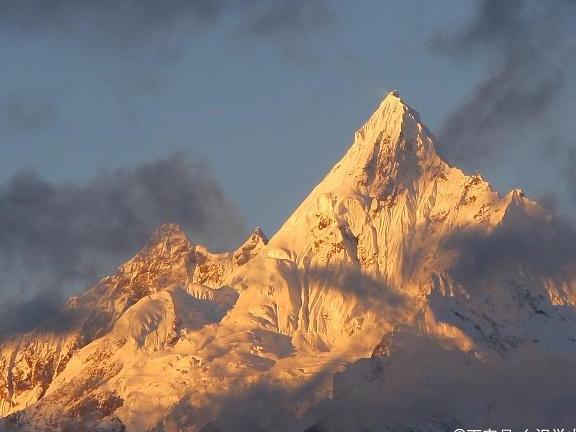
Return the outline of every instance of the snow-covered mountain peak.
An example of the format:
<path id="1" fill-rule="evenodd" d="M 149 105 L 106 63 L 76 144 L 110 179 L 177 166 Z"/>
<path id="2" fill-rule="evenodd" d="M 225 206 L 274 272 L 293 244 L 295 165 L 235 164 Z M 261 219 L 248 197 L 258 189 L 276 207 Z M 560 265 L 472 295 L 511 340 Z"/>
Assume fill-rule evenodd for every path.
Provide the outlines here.
<path id="1" fill-rule="evenodd" d="M 163 224 L 156 229 L 152 235 L 148 244 L 148 247 L 169 242 L 189 242 L 187 235 L 184 231 L 179 225 L 175 224 L 167 223 L 168 224 Z"/>
<path id="2" fill-rule="evenodd" d="M 436 152 L 432 136 L 421 122 L 418 112 L 409 107 L 400 97 L 396 90 L 387 95 L 367 121 L 355 134 L 353 144 L 340 162 L 336 164 L 324 180 L 319 186 L 320 189 L 332 189 L 336 186 L 347 194 L 352 192 L 373 197 L 389 193 L 389 186 L 396 180 L 401 183 L 412 182 L 415 177 L 429 170 L 436 170 L 443 163 Z"/>
<path id="3" fill-rule="evenodd" d="M 268 243 L 268 239 L 260 227 L 256 227 L 248 239 L 235 251 L 234 256 L 234 260 L 236 264 L 240 266 L 244 264 L 257 255 L 264 246 Z"/>
<path id="4" fill-rule="evenodd" d="M 264 244 L 265 244 L 268 242 L 268 238 L 261 228 L 258 226 L 253 230 L 252 237 L 256 238 Z"/>
<path id="5" fill-rule="evenodd" d="M 499 356 L 523 346 L 547 343 L 575 347 L 576 318 L 566 306 L 576 304 L 576 284 L 562 274 L 549 278 L 514 264 L 513 257 L 505 257 L 511 227 L 535 226 L 548 220 L 541 208 L 516 189 L 501 197 L 479 174 L 467 175 L 444 161 L 435 151 L 434 138 L 396 91 L 388 94 L 356 134 L 349 149 L 270 240 L 257 227 L 238 249 L 218 254 L 190 241 L 181 227 L 169 223 L 158 228 L 146 246 L 111 275 L 69 303 L 64 314 L 71 325 L 56 333 L 41 329 L 0 344 L 0 417 L 0 430 L 30 431 L 98 430 L 103 431 L 240 430 L 236 421 L 222 427 L 218 421 L 240 409 L 240 415 L 256 419 L 259 426 L 248 430 L 304 430 L 318 420 L 332 417 L 323 407 L 358 397 L 361 405 L 372 397 L 370 388 L 378 395 L 393 376 L 405 337 L 484 360 Z M 249 401 L 257 396 L 256 411 L 234 401 Z M 495 245 L 497 260 L 493 264 L 488 253 Z M 336 429 L 345 423 L 337 416 Z M 520 246 L 534 244 L 521 238 Z"/>
<path id="6" fill-rule="evenodd" d="M 163 224 L 155 230 L 147 244 L 131 259 L 119 267 L 114 277 L 134 279 L 141 277 L 147 278 L 151 277 L 156 277 L 166 271 L 172 274 L 179 273 L 186 274 L 187 264 L 195 247 L 189 240 L 181 227 L 175 224 Z M 149 289 L 153 284 L 147 279 L 147 283 L 139 285 L 146 285 Z M 116 288 L 125 284 L 117 285 L 113 284 Z"/>
<path id="7" fill-rule="evenodd" d="M 293 214 L 282 228 L 271 240 L 272 246 L 294 242 L 293 238 L 302 236 L 294 233 L 302 230 L 302 220 L 308 220 L 307 224 L 317 225 L 316 215 L 324 215 L 324 220 L 333 219 L 329 214 L 335 212 L 341 214 L 355 214 L 362 208 L 362 214 L 376 211 L 386 205 L 390 205 L 404 190 L 413 190 L 418 183 L 431 181 L 449 171 L 450 167 L 436 153 L 433 137 L 420 121 L 419 114 L 405 103 L 395 90 L 386 96 L 366 122 L 355 134 L 353 143 L 342 159 L 333 167 Z M 364 223 L 364 215 L 358 215 L 348 222 L 353 225 Z"/>
<path id="8" fill-rule="evenodd" d="M 420 121 L 420 117 L 418 112 L 408 106 L 400 96 L 398 91 L 394 90 L 386 95 L 377 108 L 365 124 L 359 129 L 358 133 L 366 135 L 370 132 L 381 133 L 391 138 L 398 137 L 400 132 Z"/>

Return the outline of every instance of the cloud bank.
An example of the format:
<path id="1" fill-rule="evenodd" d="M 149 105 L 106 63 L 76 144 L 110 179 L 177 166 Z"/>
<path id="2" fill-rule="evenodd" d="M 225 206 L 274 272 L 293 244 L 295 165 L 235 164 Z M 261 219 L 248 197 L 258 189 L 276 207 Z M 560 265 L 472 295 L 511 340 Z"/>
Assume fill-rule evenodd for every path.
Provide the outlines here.
<path id="1" fill-rule="evenodd" d="M 164 159 L 146 163 L 136 167 L 102 172 L 83 185 L 47 181 L 31 171 L 22 171 L 0 186 L 0 317 L 0 326 L 5 329 L 11 325 L 18 328 L 26 327 L 19 317 L 25 316 L 36 322 L 59 305 L 62 297 L 92 284 L 143 246 L 156 227 L 163 223 L 175 223 L 181 225 L 194 242 L 204 243 L 215 250 L 234 246 L 240 242 L 244 232 L 244 220 L 238 209 L 226 197 L 214 176 L 205 164 L 192 161 L 182 154 L 177 154 Z M 22 312 L 40 309 L 42 313 L 15 313 L 18 304 Z"/>

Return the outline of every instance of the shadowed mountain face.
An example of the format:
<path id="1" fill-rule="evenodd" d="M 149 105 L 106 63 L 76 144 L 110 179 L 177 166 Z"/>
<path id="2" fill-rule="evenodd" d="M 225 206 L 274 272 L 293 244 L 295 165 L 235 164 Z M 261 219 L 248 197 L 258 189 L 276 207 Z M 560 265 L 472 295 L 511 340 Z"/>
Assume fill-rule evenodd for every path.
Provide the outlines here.
<path id="1" fill-rule="evenodd" d="M 0 406 L 3 430 L 194 431 L 319 431 L 444 430 L 459 426 L 531 426 L 539 421 L 570 422 L 572 375 L 564 373 L 575 365 L 576 333 L 573 230 L 569 224 L 562 224 L 516 189 L 501 197 L 480 175 L 469 176 L 449 165 L 436 153 L 433 137 L 395 91 L 387 96 L 363 127 L 356 132 L 353 145 L 269 241 L 258 228 L 235 252 L 214 254 L 191 242 L 176 225 L 163 225 L 140 253 L 85 293 L 70 300 L 60 315 L 29 333 L 5 337 L 0 346 Z M 531 382 L 550 395 L 547 399 L 530 394 Z M 495 396 L 500 384 L 522 390 Z M 531 414 L 521 417 L 527 405 L 533 407 Z"/>

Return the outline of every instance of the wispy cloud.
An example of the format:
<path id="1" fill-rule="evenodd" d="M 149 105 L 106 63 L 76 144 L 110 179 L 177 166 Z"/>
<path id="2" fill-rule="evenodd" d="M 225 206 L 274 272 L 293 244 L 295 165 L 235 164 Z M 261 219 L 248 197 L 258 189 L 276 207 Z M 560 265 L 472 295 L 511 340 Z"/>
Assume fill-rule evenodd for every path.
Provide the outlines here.
<path id="1" fill-rule="evenodd" d="M 0 22 L 4 31 L 14 31 L 22 33 L 52 32 L 71 33 L 121 42 L 132 42 L 144 41 L 159 35 L 170 36 L 182 31 L 194 31 L 203 30 L 224 20 L 236 21 L 238 26 L 254 36 L 267 37 L 283 34 L 288 31 L 299 32 L 317 29 L 327 22 L 331 14 L 327 0 L 307 0 L 303 1 L 273 0 L 226 1 L 222 0 L 150 0 L 145 2 L 134 0 L 102 0 L 98 1 L 82 0 L 27 0 L 16 2 L 9 0 L 1 0 L 0 5 Z"/>
<path id="2" fill-rule="evenodd" d="M 569 83 L 573 84 L 576 73 L 576 4 L 568 0 L 553 0 L 545 3 L 532 0 L 483 0 L 478 2 L 475 14 L 466 26 L 457 31 L 437 33 L 433 40 L 433 49 L 458 61 L 476 62 L 480 59 L 489 61 L 487 73 L 463 104 L 449 116 L 439 134 L 443 150 L 448 158 L 456 162 L 468 164 L 499 154 L 511 144 L 507 141 L 517 129 L 525 129 L 537 120 L 546 129 L 546 116 L 553 112 L 558 101 Z M 521 151 L 526 143 L 516 141 L 513 145 Z"/>

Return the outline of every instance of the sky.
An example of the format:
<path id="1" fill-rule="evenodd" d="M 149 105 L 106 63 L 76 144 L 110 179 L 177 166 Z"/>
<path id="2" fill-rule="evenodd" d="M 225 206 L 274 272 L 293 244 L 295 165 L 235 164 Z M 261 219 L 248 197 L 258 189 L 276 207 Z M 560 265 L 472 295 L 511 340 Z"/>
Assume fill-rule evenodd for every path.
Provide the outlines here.
<path id="1" fill-rule="evenodd" d="M 141 247 L 155 226 L 163 222 L 181 222 L 193 241 L 200 241 L 217 250 L 234 247 L 257 225 L 271 236 L 351 144 L 354 133 L 390 90 L 396 89 L 437 137 L 441 154 L 468 172 L 480 172 L 502 192 L 516 187 L 569 215 L 576 206 L 576 135 L 573 128 L 576 109 L 576 6 L 568 0 L 509 0 L 376 1 L 314 0 L 295 2 L 288 0 L 205 0 L 139 1 L 0 0 L 0 223 L 1 264 L 14 270 L 0 281 L 0 292 L 39 292 L 38 281 L 48 281 L 45 286 L 70 285 L 75 290 L 109 270 L 116 259 L 125 259 Z M 53 270 L 67 265 L 74 256 L 72 270 L 63 275 Z M 134 226 L 129 235 L 120 235 L 117 227 Z"/>
<path id="2" fill-rule="evenodd" d="M 271 235 L 350 144 L 353 134 L 389 90 L 398 89 L 407 102 L 420 111 L 431 128 L 435 128 L 474 83 L 479 73 L 466 65 L 457 74 L 453 64 L 428 52 L 427 41 L 432 31 L 462 23 L 471 12 L 470 5 L 455 1 L 445 2 L 454 13 L 447 16 L 442 8 L 431 7 L 427 2 L 364 2 L 360 7 L 344 2 L 319 2 L 316 14 L 300 23 L 270 24 L 273 28 L 254 31 L 236 9 L 210 22 L 192 23 L 192 29 L 178 29 L 179 23 L 169 21 L 150 35 L 145 27 L 129 30 L 135 34 L 104 34 L 84 29 L 38 28 L 19 31 L 10 28 L 0 40 L 2 85 L 0 92 L 4 114 L 0 164 L 0 174 L 4 179 L 29 166 L 48 179 L 83 181 L 99 170 L 129 166 L 184 150 L 195 159 L 206 160 L 230 197 L 240 206 L 250 227 L 259 225 Z"/>

